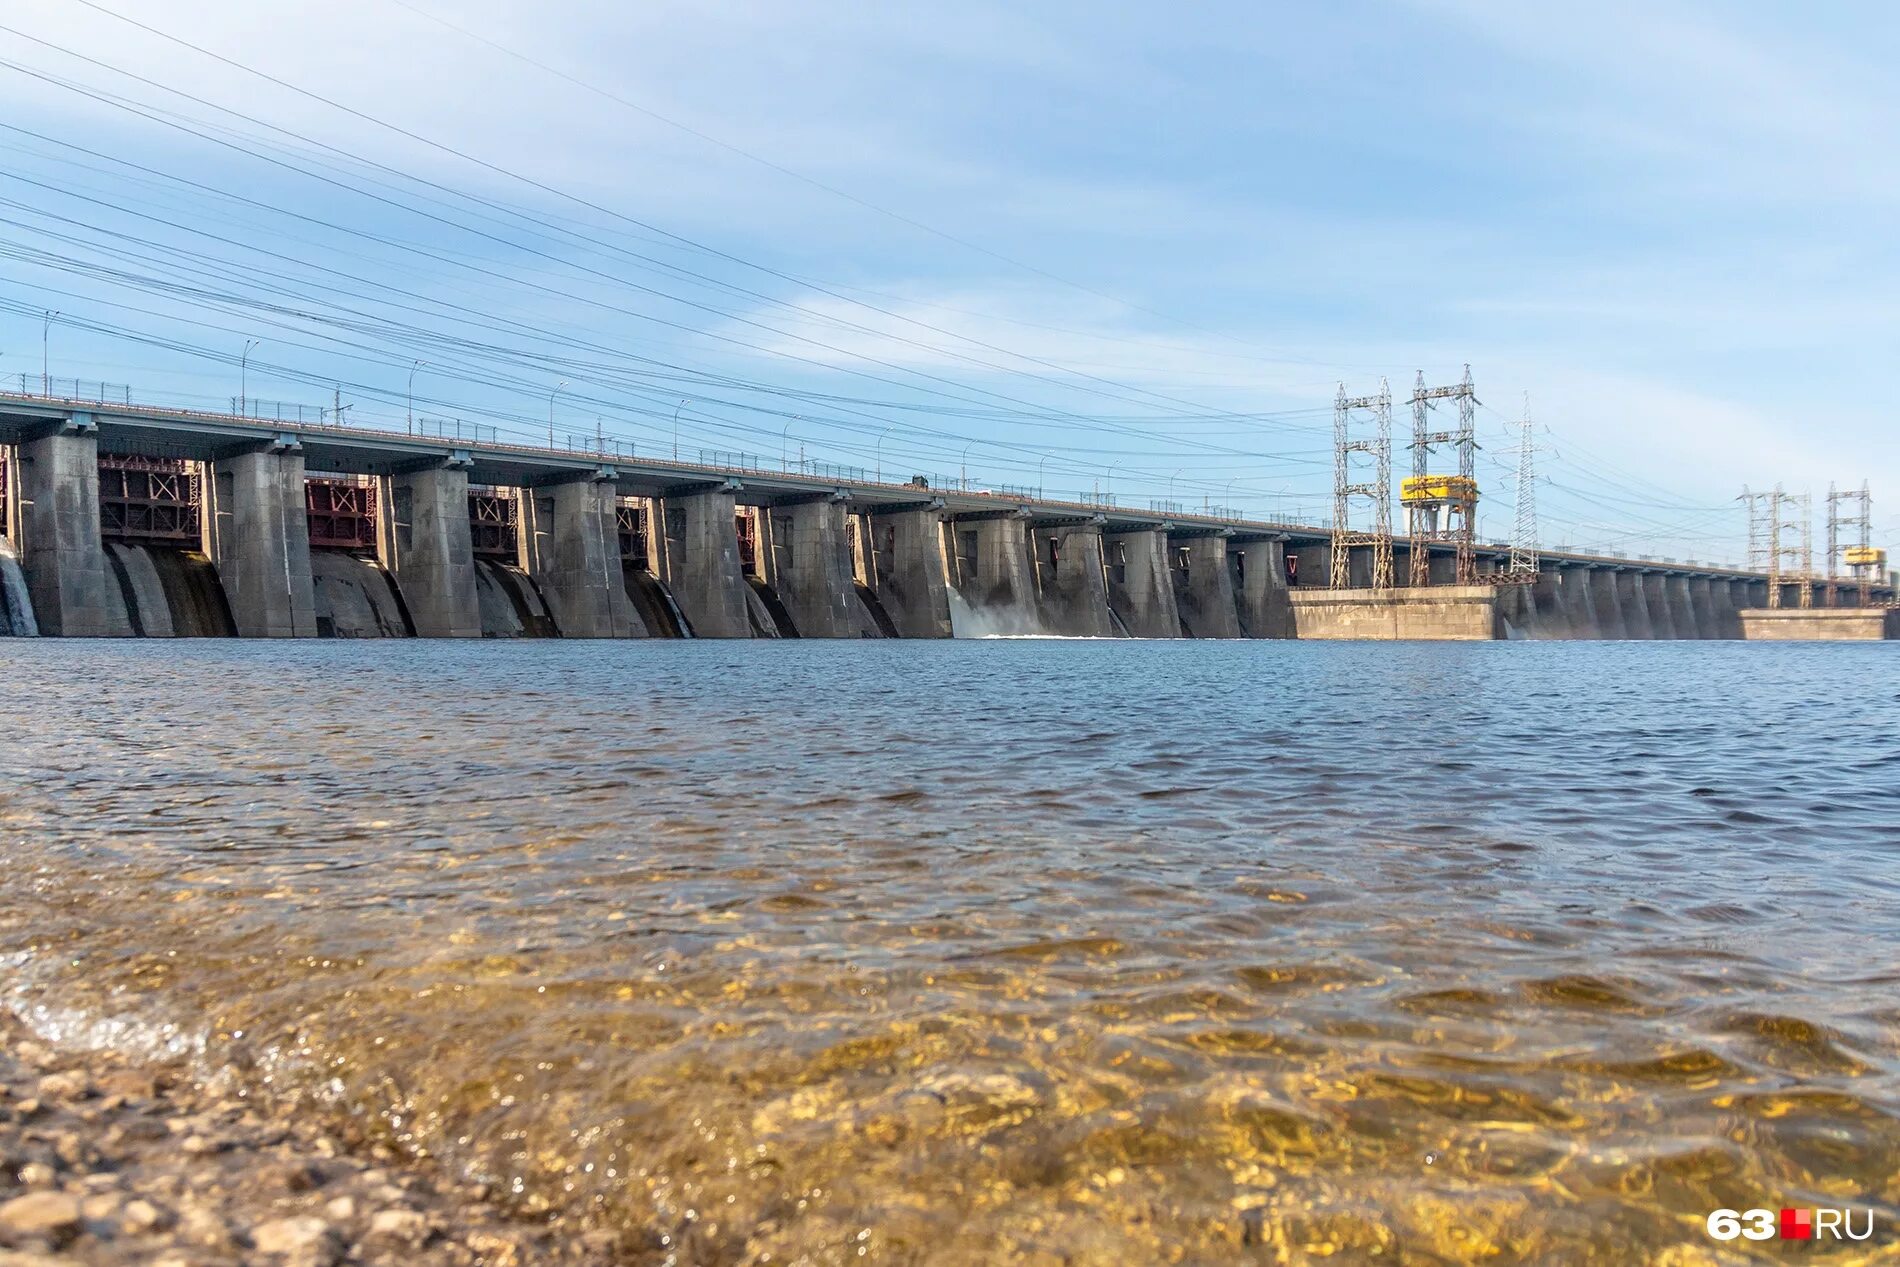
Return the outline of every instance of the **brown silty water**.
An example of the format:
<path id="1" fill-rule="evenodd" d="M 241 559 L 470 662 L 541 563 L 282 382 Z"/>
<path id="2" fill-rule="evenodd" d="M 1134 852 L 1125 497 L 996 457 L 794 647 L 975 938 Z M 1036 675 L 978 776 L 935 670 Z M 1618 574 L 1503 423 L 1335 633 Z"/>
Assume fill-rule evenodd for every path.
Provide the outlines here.
<path id="1" fill-rule="evenodd" d="M 61 1042 L 168 1045 L 287 1110 L 324 1113 L 477 1176 L 525 1211 L 572 1210 L 619 1231 L 635 1263 L 1715 1262 L 1775 1259 L 1779 1245 L 1711 1241 L 1702 1221 L 1715 1208 L 1856 1205 L 1876 1210 L 1877 1242 L 1806 1249 L 1835 1262 L 1891 1256 L 1900 1184 L 1895 875 L 1900 701 L 1831 689 L 1872 672 L 1881 647 L 968 643 L 83 644 L 0 642 L 10 741 L 1 757 L 0 828 L 14 863 L 0 877 L 14 1006 Z M 1789 709 L 1777 742 L 1734 723 L 1773 699 L 1827 698 L 1827 708 Z"/>

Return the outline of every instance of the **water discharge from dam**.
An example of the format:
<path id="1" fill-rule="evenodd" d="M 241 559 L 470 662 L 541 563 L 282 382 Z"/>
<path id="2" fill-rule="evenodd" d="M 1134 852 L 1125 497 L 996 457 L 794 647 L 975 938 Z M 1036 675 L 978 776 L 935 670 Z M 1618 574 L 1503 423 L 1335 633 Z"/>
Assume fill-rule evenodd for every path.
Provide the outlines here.
<path id="1" fill-rule="evenodd" d="M 1711 1261 L 1701 1217 L 1714 1208 L 1866 1204 L 1891 1229 L 1900 1159 L 1899 881 L 1900 699 L 1840 686 L 1887 670 L 1880 644 L 1601 643 L 1359 644 L 1125 641 L 823 642 L 91 642 L 0 643 L 10 742 L 0 749 L 0 825 L 19 865 L 0 869 L 0 937 L 11 1003 L 54 1037 L 190 1050 L 268 1107 L 326 1115 L 480 1177 L 521 1208 L 588 1210 L 638 1262 L 1120 1263 L 1174 1261 Z M 1771 746 L 1747 720 L 1774 713 L 1784 728 Z"/>
<path id="2" fill-rule="evenodd" d="M 29 637 L 38 636 L 39 631 L 26 581 L 10 542 L 0 538 L 0 636 Z"/>

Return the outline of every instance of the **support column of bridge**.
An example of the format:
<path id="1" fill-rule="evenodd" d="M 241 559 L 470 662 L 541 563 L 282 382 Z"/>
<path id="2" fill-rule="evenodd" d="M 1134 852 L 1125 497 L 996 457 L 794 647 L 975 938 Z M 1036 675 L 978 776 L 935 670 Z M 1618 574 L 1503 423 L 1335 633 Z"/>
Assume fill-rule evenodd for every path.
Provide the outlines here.
<path id="1" fill-rule="evenodd" d="M 1044 632 L 1030 556 L 1031 542 L 1026 509 L 997 516 L 952 520 L 953 531 L 976 533 L 974 564 L 971 574 L 957 576 L 958 590 L 986 632 L 1020 634 Z"/>
<path id="2" fill-rule="evenodd" d="M 1665 577 L 1665 588 L 1668 593 L 1678 638 L 1692 640 L 1702 640 L 1714 637 L 1709 631 L 1706 612 L 1698 606 L 1692 577 L 1673 574 Z"/>
<path id="3" fill-rule="evenodd" d="M 110 572 L 100 532 L 97 431 L 88 415 L 77 415 L 52 434 L 22 442 L 17 448 L 15 514 L 11 527 L 40 633 L 50 636 L 128 636 L 133 632 L 113 598 L 118 584 Z"/>
<path id="4" fill-rule="evenodd" d="M 1552 604 L 1556 625 L 1562 631 L 1552 636 L 1576 640 L 1600 639 L 1604 636 L 1596 619 L 1593 598 L 1589 591 L 1589 572 L 1583 569 L 1559 567 L 1549 573 Z"/>
<path id="5" fill-rule="evenodd" d="M 805 638 L 848 638 L 858 636 L 858 623 L 850 527 L 847 515 L 848 494 L 840 492 L 770 510 L 767 517 L 773 521 L 769 581 L 789 613 L 798 635 Z"/>
<path id="6" fill-rule="evenodd" d="M 1587 632 L 1577 632 L 1578 624 L 1570 608 L 1571 595 L 1566 592 L 1561 571 L 1541 571 L 1531 583 L 1500 586 L 1498 592 L 1498 612 L 1520 637 L 1531 640 L 1558 640 L 1589 636 Z"/>
<path id="7" fill-rule="evenodd" d="M 1649 614 L 1653 638 L 1660 640 L 1672 640 L 1683 636 L 1678 630 L 1676 613 L 1665 575 L 1655 573 L 1644 573 L 1641 580 L 1642 587 Z"/>
<path id="8" fill-rule="evenodd" d="M 1711 623 L 1712 637 L 1722 639 L 1740 639 L 1743 635 L 1740 617 L 1736 600 L 1737 583 L 1724 579 L 1710 579 L 1705 582 L 1712 619 Z"/>
<path id="9" fill-rule="evenodd" d="M 214 562 L 229 605 L 236 633 L 241 637 L 317 637 L 305 494 L 305 464 L 301 446 L 286 436 L 270 446 L 214 460 L 204 490 L 207 553 Z"/>
<path id="10" fill-rule="evenodd" d="M 1637 640 L 1652 639 L 1655 635 L 1641 574 L 1628 571 L 1614 572 L 1618 601 L 1623 621 L 1623 638 Z"/>
<path id="11" fill-rule="evenodd" d="M 1629 637 L 1622 601 L 1621 586 L 1617 583 L 1618 572 L 1593 567 L 1587 573 L 1587 587 L 1593 619 L 1599 638 L 1618 641 Z"/>
<path id="12" fill-rule="evenodd" d="M 622 638 L 647 636 L 648 632 L 628 598 L 620 556 L 617 515 L 618 492 L 612 471 L 604 468 L 590 475 L 523 489 L 520 504 L 523 567 L 539 589 L 562 636 L 572 638 Z"/>
<path id="13" fill-rule="evenodd" d="M 463 461 L 393 474 L 387 478 L 386 513 L 378 518 L 379 555 L 408 609 L 417 637 L 474 638 L 482 635 L 469 521 L 467 469 Z"/>
<path id="14" fill-rule="evenodd" d="M 1108 553 L 1107 590 L 1109 605 L 1131 638 L 1180 638 L 1182 634 L 1165 533 L 1161 528 L 1115 532 L 1105 538 L 1105 549 Z"/>
<path id="15" fill-rule="evenodd" d="M 1227 531 L 1221 533 L 1192 537 L 1182 540 L 1170 539 L 1170 549 L 1184 549 L 1185 568 L 1177 570 L 1176 594 L 1184 630 L 1189 636 L 1207 639 L 1244 637 L 1235 600 L 1231 572 L 1227 563 Z"/>
<path id="16" fill-rule="evenodd" d="M 1099 518 L 1091 523 L 1038 528 L 1032 531 L 1044 624 L 1051 632 L 1072 637 L 1113 637 L 1118 633 L 1110 612 L 1105 571 L 1102 526 Z"/>
<path id="17" fill-rule="evenodd" d="M 660 503 L 660 533 L 664 538 L 662 553 L 666 584 L 697 638 L 750 638 L 747 595 L 750 591 L 742 571 L 735 522 L 736 483 L 730 482 L 713 488 L 670 493 Z"/>
<path id="18" fill-rule="evenodd" d="M 868 517 L 870 525 L 870 584 L 901 638 L 949 638 L 953 636 L 947 567 L 944 554 L 942 502 L 934 501 L 929 504 L 889 510 L 872 509 Z"/>
<path id="19" fill-rule="evenodd" d="M 1228 559 L 1235 573 L 1233 583 L 1240 624 L 1244 635 L 1253 638 L 1285 639 L 1294 637 L 1293 619 L 1285 576 L 1285 544 L 1278 540 L 1250 540 L 1228 543 Z"/>

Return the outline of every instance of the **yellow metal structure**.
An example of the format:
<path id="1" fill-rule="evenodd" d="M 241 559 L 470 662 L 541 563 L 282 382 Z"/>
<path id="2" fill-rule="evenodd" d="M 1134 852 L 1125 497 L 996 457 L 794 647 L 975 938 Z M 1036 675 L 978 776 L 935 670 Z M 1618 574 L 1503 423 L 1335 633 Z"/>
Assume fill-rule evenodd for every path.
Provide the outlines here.
<path id="1" fill-rule="evenodd" d="M 1401 503 L 1407 504 L 1444 503 L 1475 503 L 1478 499 L 1477 481 L 1460 476 L 1446 476 L 1428 475 L 1408 477 L 1401 482 Z"/>
<path id="2" fill-rule="evenodd" d="M 1844 562 L 1850 566 L 1870 566 L 1878 568 L 1886 566 L 1887 554 L 1885 548 L 1855 546 L 1846 548 L 1844 552 Z"/>

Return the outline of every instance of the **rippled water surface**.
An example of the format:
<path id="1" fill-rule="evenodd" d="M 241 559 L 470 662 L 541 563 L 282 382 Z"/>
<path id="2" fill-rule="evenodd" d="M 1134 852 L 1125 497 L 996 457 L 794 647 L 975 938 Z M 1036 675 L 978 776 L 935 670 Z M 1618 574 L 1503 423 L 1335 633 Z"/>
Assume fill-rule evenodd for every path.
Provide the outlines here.
<path id="1" fill-rule="evenodd" d="M 175 1041 L 265 1093 L 345 1115 L 482 1176 L 530 1209 L 579 1209 L 622 1231 L 635 1261 L 1105 1264 L 1171 1261 L 1783 1261 L 1779 1245 L 1710 1242 L 1702 1218 L 1715 1207 L 1873 1204 L 1890 1253 L 1900 1195 L 1900 662 L 1882 645 L 1113 643 L 449 644 L 92 643 L 0 640 L 0 934 L 16 1006 L 74 1040 Z"/>

